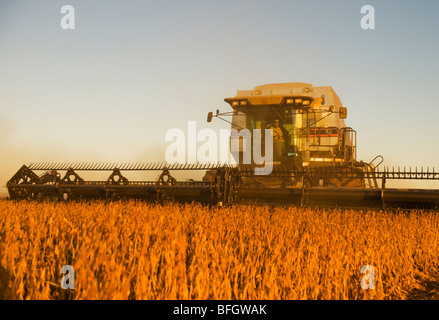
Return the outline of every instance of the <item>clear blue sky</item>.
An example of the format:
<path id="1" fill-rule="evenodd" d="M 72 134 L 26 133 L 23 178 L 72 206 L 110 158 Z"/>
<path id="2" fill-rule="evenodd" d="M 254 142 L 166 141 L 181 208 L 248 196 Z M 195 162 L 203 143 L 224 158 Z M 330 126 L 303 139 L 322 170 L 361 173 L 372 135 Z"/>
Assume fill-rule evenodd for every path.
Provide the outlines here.
<path id="1" fill-rule="evenodd" d="M 347 125 L 358 131 L 358 158 L 370 162 L 378 153 L 385 157 L 385 165 L 434 166 L 439 170 L 438 125 L 439 108 L 436 101 L 439 90 L 438 36 L 439 26 L 439 1 L 360 1 L 356 0 L 266 1 L 133 1 L 92 1 L 80 0 L 58 1 L 2 0 L 0 4 L 0 187 L 23 165 L 39 161 L 155 161 L 164 160 L 166 130 L 173 128 L 186 129 L 188 120 L 196 120 L 200 127 L 226 128 L 227 124 L 217 121 L 207 125 L 205 121 L 207 112 L 218 108 L 226 111 L 230 108 L 222 99 L 235 95 L 237 89 L 246 90 L 262 84 L 284 82 L 309 82 L 316 86 L 332 86 L 348 109 Z M 361 7 L 367 4 L 375 6 L 376 30 L 364 30 L 360 28 Z M 76 15 L 76 30 L 62 30 L 60 8 L 66 4 L 73 5 Z"/>

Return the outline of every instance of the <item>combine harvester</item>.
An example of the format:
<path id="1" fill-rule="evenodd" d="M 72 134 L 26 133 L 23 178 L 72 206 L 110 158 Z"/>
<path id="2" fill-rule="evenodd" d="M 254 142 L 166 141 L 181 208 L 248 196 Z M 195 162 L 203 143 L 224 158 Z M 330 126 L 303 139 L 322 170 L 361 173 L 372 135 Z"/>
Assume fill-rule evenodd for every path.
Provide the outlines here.
<path id="1" fill-rule="evenodd" d="M 439 190 L 386 188 L 386 181 L 391 179 L 408 180 L 439 180 L 439 172 L 424 170 L 378 169 L 384 158 L 378 155 L 370 162 L 357 161 L 356 131 L 344 124 L 348 112 L 331 86 L 315 87 L 306 83 L 282 83 L 258 86 L 252 90 L 238 91 L 236 96 L 224 99 L 233 108 L 231 112 L 209 112 L 207 121 L 218 118 L 231 123 L 231 139 L 239 139 L 233 154 L 237 165 L 214 164 L 108 163 L 39 163 L 22 166 L 19 170 L 7 183 L 10 199 L 56 199 L 60 200 L 117 199 L 140 199 L 156 201 L 193 201 L 222 206 L 237 203 L 269 203 L 302 206 L 383 208 L 389 207 L 438 209 Z M 266 175 L 255 175 L 255 169 L 261 166 L 252 161 L 243 165 L 245 147 L 254 147 L 253 143 L 247 144 L 242 135 L 246 128 L 250 132 L 260 128 L 262 149 L 265 142 L 265 129 L 272 128 L 273 152 L 272 170 Z M 122 171 L 153 171 L 161 171 L 158 181 L 130 181 L 123 175 Z M 202 170 L 207 171 L 202 181 L 177 181 L 170 172 Z M 109 171 L 110 175 L 106 181 L 86 181 L 78 174 L 83 171 Z M 231 121 L 225 120 L 224 116 L 232 116 Z"/>

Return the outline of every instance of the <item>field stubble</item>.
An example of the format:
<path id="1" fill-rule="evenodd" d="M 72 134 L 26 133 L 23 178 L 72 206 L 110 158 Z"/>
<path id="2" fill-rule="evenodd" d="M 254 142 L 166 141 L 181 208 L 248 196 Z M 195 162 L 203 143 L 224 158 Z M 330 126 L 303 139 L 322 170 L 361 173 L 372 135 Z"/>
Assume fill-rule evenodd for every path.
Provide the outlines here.
<path id="1" fill-rule="evenodd" d="M 214 210 L 200 205 L 156 205 L 139 202 L 47 203 L 35 203 L 0 201 L 0 299 L 439 299 L 439 213 L 416 211 L 404 212 L 328 209 L 276 208 L 253 206 L 239 206 Z M 72 265 L 75 270 L 75 290 L 64 290 L 59 286 L 62 276 L 60 272 L 62 265 Z M 369 264 L 375 268 L 376 289 L 362 289 L 360 268 Z"/>

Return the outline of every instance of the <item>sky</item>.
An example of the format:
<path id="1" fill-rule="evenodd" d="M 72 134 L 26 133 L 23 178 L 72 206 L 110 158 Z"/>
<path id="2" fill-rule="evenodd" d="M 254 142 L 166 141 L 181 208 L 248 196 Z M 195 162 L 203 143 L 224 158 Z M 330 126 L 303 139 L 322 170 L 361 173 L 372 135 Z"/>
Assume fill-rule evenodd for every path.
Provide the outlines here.
<path id="1" fill-rule="evenodd" d="M 165 141 L 165 133 L 174 127 L 187 131 L 188 121 L 197 121 L 197 128 L 229 128 L 228 124 L 215 119 L 212 123 L 206 123 L 206 114 L 217 109 L 231 111 L 223 98 L 235 96 L 237 90 L 250 90 L 259 85 L 286 82 L 304 82 L 319 86 L 331 85 L 349 112 L 345 123 L 357 131 L 357 159 L 369 162 L 377 155 L 382 155 L 386 166 L 421 166 L 439 169 L 437 140 L 439 110 L 435 97 L 439 85 L 438 40 L 439 21 L 437 17 L 439 2 L 390 0 L 382 1 L 356 0 L 260 1 L 256 0 L 192 1 L 156 1 L 66 0 L 62 1 L 0 0 L 0 193 L 6 193 L 6 183 L 22 165 L 42 161 L 58 162 L 115 161 L 163 161 L 166 148 L 170 143 Z M 75 9 L 75 30 L 61 29 L 61 7 L 68 4 Z M 363 15 L 360 8 L 365 5 L 373 5 L 375 12 L 375 29 L 362 30 L 360 23 Z M 421 185 L 439 189 L 438 181 Z M 405 181 L 404 185 L 419 187 L 420 183 Z"/>

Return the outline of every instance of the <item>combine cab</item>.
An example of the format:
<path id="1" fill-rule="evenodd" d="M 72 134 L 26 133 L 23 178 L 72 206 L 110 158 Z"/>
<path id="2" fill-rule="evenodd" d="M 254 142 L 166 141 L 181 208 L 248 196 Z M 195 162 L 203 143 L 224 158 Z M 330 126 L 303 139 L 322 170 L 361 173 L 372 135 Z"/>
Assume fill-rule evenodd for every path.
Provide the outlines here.
<path id="1" fill-rule="evenodd" d="M 252 132 L 259 129 L 262 133 L 261 150 L 265 150 L 265 129 L 271 129 L 272 133 L 267 137 L 273 140 L 272 156 L 274 171 L 289 174 L 294 173 L 286 184 L 294 186 L 302 186 L 306 182 L 310 188 L 314 186 L 325 187 L 365 187 L 367 182 L 373 182 L 373 187 L 377 187 L 376 180 L 366 181 L 364 172 L 373 172 L 374 168 L 372 164 L 356 161 L 356 131 L 346 126 L 344 120 L 347 116 L 347 109 L 343 107 L 338 97 L 331 87 L 314 87 L 310 84 L 304 83 L 284 83 L 282 84 L 270 84 L 257 87 L 253 90 L 241 91 L 234 97 L 224 99 L 233 107 L 232 118 L 232 129 L 236 130 L 231 138 L 240 139 L 240 133 L 244 128 Z M 253 177 L 246 179 L 246 184 L 251 184 L 252 180 L 257 184 L 267 184 L 275 174 L 257 178 Z M 237 163 L 243 164 L 243 143 L 240 143 L 238 152 L 232 152 Z M 294 174 L 306 169 L 312 169 L 316 174 L 312 177 Z M 330 167 L 332 175 L 318 175 L 317 172 L 327 172 Z M 217 113 L 215 117 L 220 117 L 231 113 Z M 208 120 L 214 115 L 208 115 Z"/>
<path id="2" fill-rule="evenodd" d="M 8 181 L 7 186 L 11 199 L 56 199 L 62 201 L 96 199 L 142 199 L 152 201 L 196 201 L 213 205 L 230 205 L 236 203 L 269 203 L 302 206 L 434 208 L 438 208 L 439 190 L 413 189 L 386 189 L 386 181 L 390 179 L 406 179 L 439 180 L 439 173 L 427 170 L 390 170 L 386 168 L 378 170 L 384 158 L 378 155 L 370 162 L 357 161 L 356 131 L 346 125 L 347 110 L 331 87 L 315 87 L 306 83 L 282 83 L 258 86 L 251 90 L 238 91 L 236 96 L 224 99 L 232 108 L 231 112 L 208 114 L 207 121 L 217 118 L 231 123 L 231 152 L 236 164 L 193 164 L 125 163 L 105 164 L 101 163 L 61 164 L 40 163 L 25 165 Z M 124 171 L 152 171 L 162 172 L 156 181 L 130 181 L 123 175 Z M 207 171 L 202 181 L 177 181 L 170 172 L 200 170 Z M 109 171 L 110 175 L 103 181 L 87 181 L 80 176 L 81 171 Z"/>

